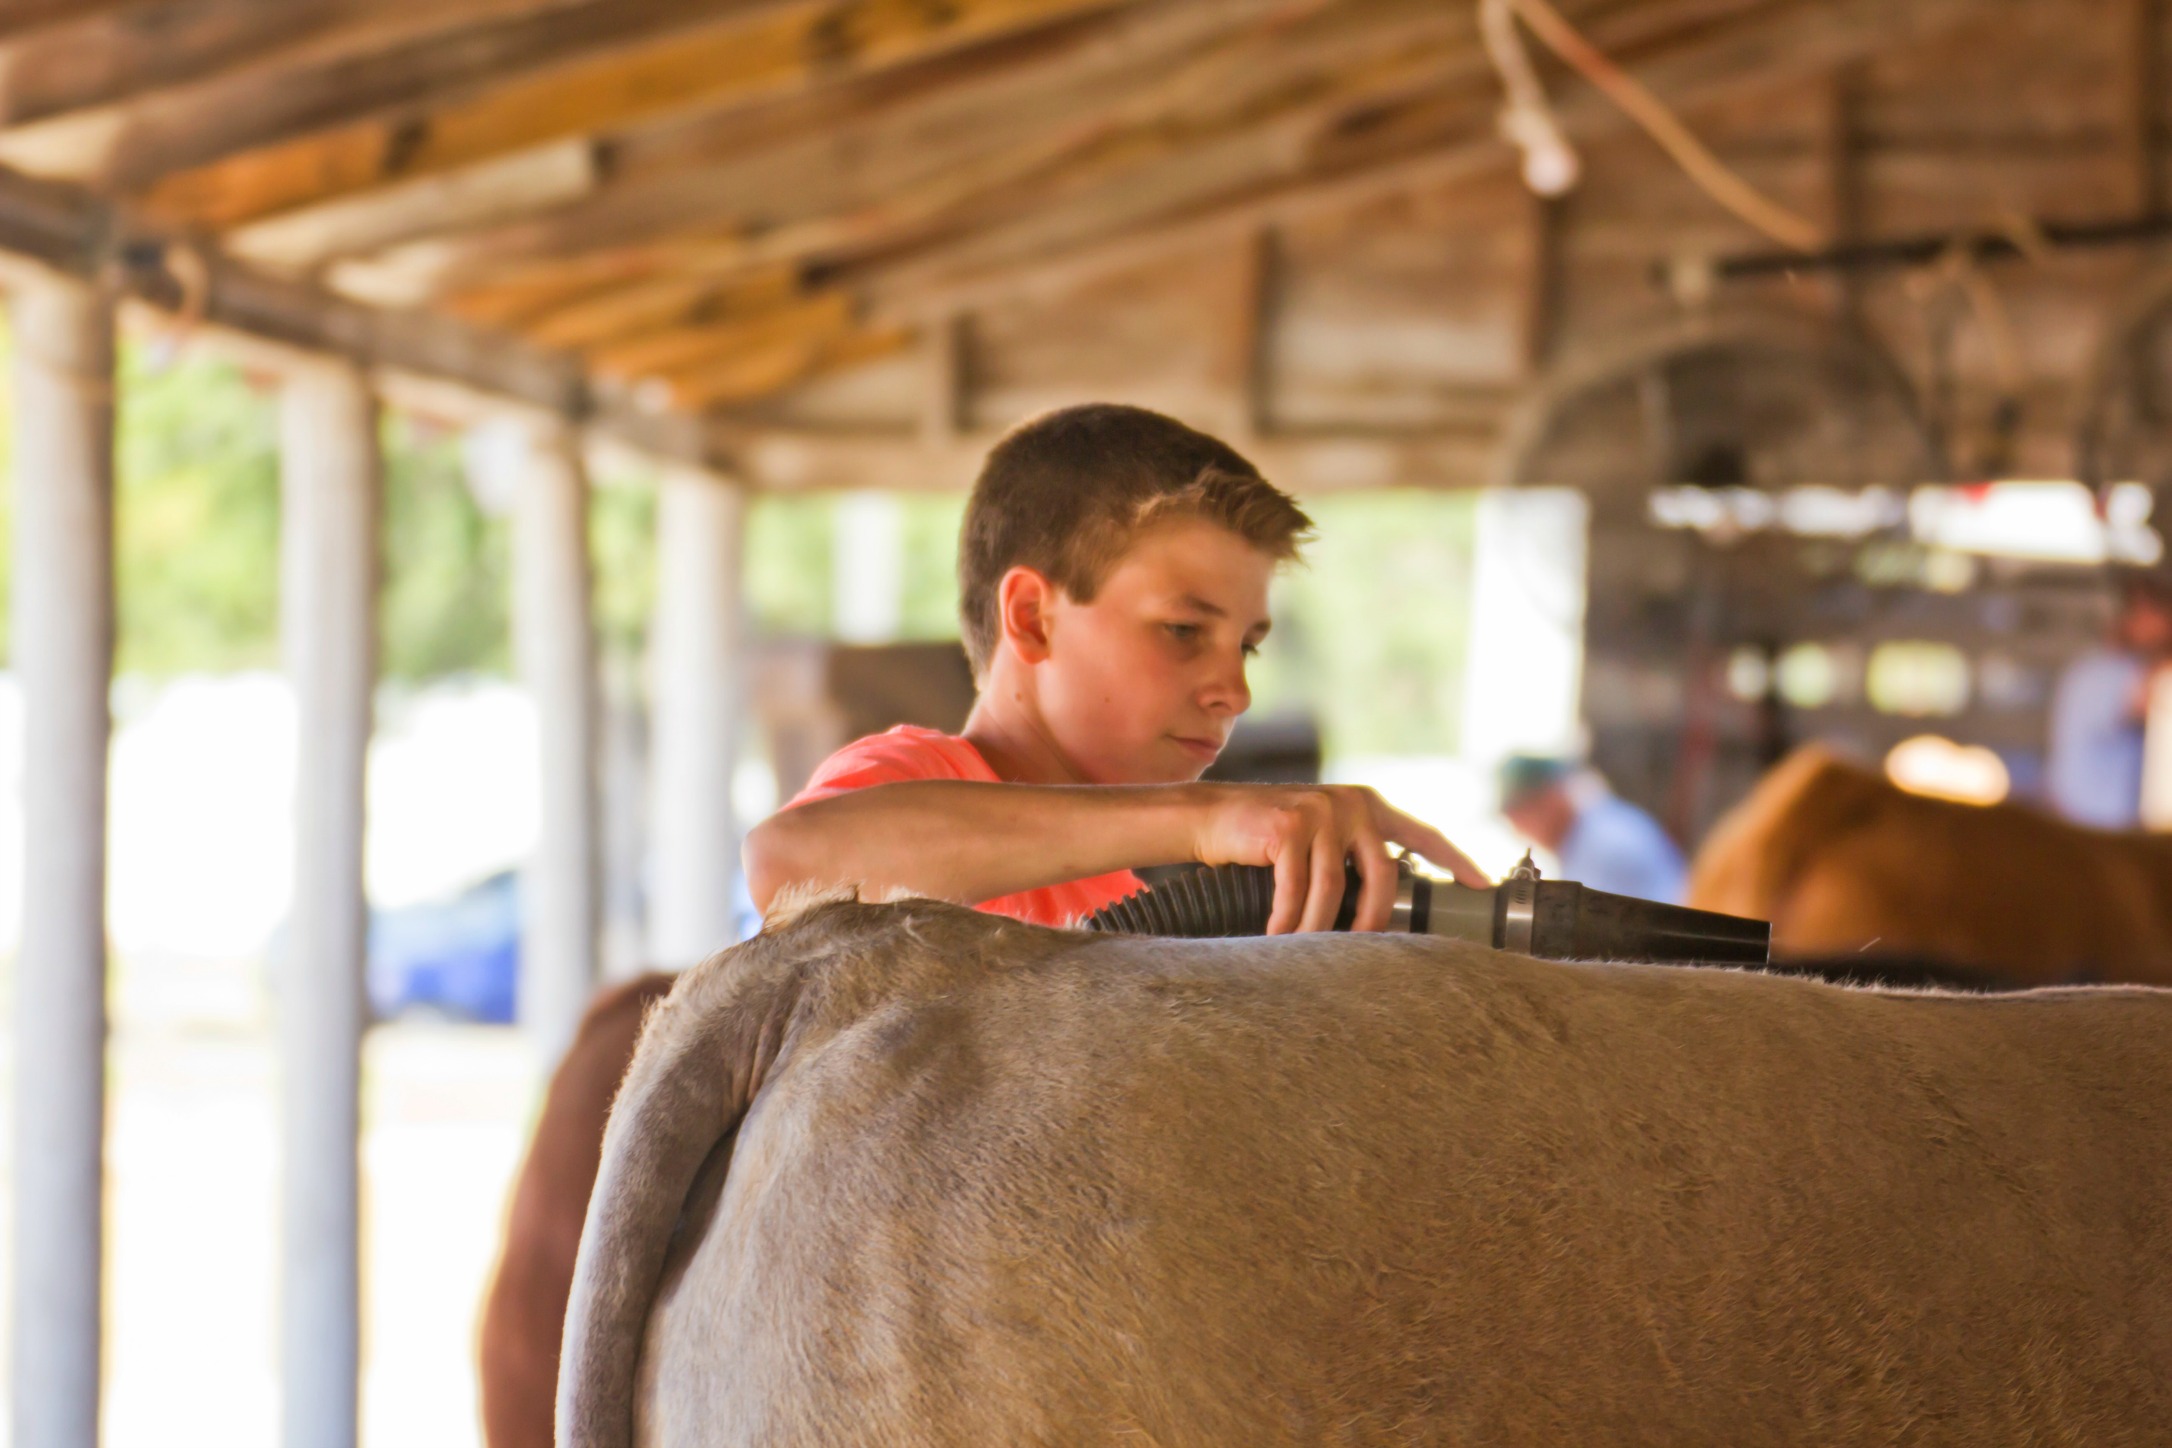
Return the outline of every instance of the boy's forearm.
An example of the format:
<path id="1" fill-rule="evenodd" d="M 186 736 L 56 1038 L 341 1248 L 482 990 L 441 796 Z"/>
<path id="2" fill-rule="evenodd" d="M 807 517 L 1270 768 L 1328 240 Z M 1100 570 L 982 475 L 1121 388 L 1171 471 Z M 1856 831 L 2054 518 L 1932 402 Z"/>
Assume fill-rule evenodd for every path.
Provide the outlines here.
<path id="1" fill-rule="evenodd" d="M 871 895 L 894 887 L 966 904 L 1139 865 L 1174 862 L 1194 857 L 1199 786 L 1039 786 L 949 781 L 910 781 L 860 789 L 781 812 L 749 833 L 746 848 L 747 881 L 757 907 L 766 910 L 775 891 L 790 883 L 858 883 Z"/>

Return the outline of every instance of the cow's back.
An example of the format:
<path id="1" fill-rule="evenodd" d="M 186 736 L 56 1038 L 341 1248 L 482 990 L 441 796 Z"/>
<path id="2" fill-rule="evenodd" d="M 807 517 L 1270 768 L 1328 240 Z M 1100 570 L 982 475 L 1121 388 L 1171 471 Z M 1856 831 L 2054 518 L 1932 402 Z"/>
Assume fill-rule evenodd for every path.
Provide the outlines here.
<path id="1" fill-rule="evenodd" d="M 848 1024 L 803 1028 L 706 1181 L 650 1322 L 642 1369 L 644 1440 L 665 1445 L 1013 1442 L 1522 1442 L 2141 1441 L 2172 1413 L 2172 1273 L 2162 1048 L 2172 1036 L 2172 996 L 2146 991 L 2066 992 L 1998 999 L 1874 994 L 1745 974 L 1543 963 L 1444 942 L 1345 937 L 1218 943 L 1097 940 L 887 1002 Z"/>

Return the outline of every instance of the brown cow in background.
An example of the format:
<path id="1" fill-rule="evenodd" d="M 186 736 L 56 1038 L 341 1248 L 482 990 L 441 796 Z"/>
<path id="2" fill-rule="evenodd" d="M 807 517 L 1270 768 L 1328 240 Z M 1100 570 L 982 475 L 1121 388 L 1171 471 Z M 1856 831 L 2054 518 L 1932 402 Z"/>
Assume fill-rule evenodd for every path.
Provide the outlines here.
<path id="1" fill-rule="evenodd" d="M 1715 826 L 1693 863 L 1688 904 L 1772 921 L 1774 958 L 1888 954 L 1939 960 L 2025 985 L 2088 981 L 2172 984 L 2172 837 L 2081 828 L 2022 805 L 1976 806 L 1912 794 L 1818 745 L 1792 753 Z"/>
<path id="2" fill-rule="evenodd" d="M 634 1050 L 647 1008 L 669 992 L 675 976 L 653 972 L 605 990 L 591 1004 L 549 1085 L 533 1140 L 513 1190 L 503 1251 L 485 1300 L 480 1327 L 479 1384 L 485 1439 L 490 1448 L 552 1448 L 554 1406 L 564 1318 L 584 1214 L 598 1171 L 602 1138 L 609 1109 Z"/>

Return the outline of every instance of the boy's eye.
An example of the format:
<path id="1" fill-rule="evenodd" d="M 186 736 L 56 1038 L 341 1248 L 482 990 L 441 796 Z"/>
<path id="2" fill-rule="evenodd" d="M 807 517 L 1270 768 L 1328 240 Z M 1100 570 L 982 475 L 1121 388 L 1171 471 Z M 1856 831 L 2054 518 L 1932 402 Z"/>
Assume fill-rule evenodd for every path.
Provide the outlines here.
<path id="1" fill-rule="evenodd" d="M 1183 642 L 1191 642 L 1196 640 L 1201 631 L 1199 625 L 1187 623 L 1171 623 L 1163 625 L 1171 636 Z"/>
<path id="2" fill-rule="evenodd" d="M 1260 652 L 1260 644 L 1248 641 L 1242 645 L 1242 652 L 1247 657 L 1256 657 Z"/>

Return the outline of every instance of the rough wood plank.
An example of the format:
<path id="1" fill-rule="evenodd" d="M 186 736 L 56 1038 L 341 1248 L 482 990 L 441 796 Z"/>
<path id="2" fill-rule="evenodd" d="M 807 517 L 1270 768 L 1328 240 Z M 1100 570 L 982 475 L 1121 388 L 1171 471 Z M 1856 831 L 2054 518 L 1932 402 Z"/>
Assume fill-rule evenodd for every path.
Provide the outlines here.
<path id="1" fill-rule="evenodd" d="M 371 369 L 447 380 L 486 397 L 562 416 L 578 417 L 646 452 L 703 467 L 719 465 L 715 436 L 706 425 L 692 420 L 648 416 L 615 404 L 589 387 L 577 356 L 534 346 L 518 337 L 444 316 L 370 308 L 339 297 L 315 286 L 212 255 L 179 262 L 182 246 L 75 187 L 0 172 L 0 260 L 27 271 L 106 280 L 127 298 L 213 328 L 230 329 L 278 349 L 345 356 Z M 184 271 L 200 275 L 203 285 L 183 285 Z"/>
<path id="2" fill-rule="evenodd" d="M 141 100 L 159 91 L 247 68 L 257 74 L 330 61 L 483 18 L 562 4 L 567 0 L 237 0 L 100 7 L 77 2 L 66 5 L 60 23 L 20 35 L 8 35 L 0 17 L 0 127 L 19 127 L 88 109 Z"/>
<path id="3" fill-rule="evenodd" d="M 719 423 L 720 443 L 732 452 L 744 477 L 756 487 L 780 492 L 871 488 L 951 492 L 975 475 L 999 431 L 976 428 L 946 446 L 915 445 L 911 431 L 853 434 L 739 425 Z M 1329 438 L 1273 437 L 1255 440 L 1245 452 L 1277 484 L 1303 495 L 1394 486 L 1465 488 L 1487 483 L 1499 445 L 1500 427 L 1491 425 L 1464 430 Z"/>
<path id="4" fill-rule="evenodd" d="M 730 323 L 786 304 L 802 293 L 797 269 L 781 265 L 716 281 L 703 276 L 670 276 L 589 295 L 541 315 L 522 328 L 531 339 L 543 345 L 590 349 L 633 337 L 681 327 L 697 327 Z"/>
<path id="5" fill-rule="evenodd" d="M 355 251 L 438 231 L 488 223 L 574 201 L 596 190 L 600 175 L 595 146 L 585 138 L 573 138 L 448 172 L 422 177 L 401 186 L 324 203 L 237 228 L 220 238 L 224 249 L 238 257 L 285 269 L 306 270 Z"/>
<path id="6" fill-rule="evenodd" d="M 2125 0 L 2125 24 L 2127 35 L 2124 109 L 2127 123 L 2126 149 L 2134 188 L 2134 209 L 2137 214 L 2153 214 L 2164 206 L 2165 190 L 2162 174 L 2162 149 L 2158 115 L 2165 77 L 2162 56 L 2164 36 L 2162 0 Z"/>
<path id="7" fill-rule="evenodd" d="M 1509 165 L 1511 155 L 1483 113 L 1470 127 L 1350 169 L 1318 175 L 1298 159 L 1277 176 L 1254 173 L 1238 183 L 1185 155 L 1165 164 L 1162 176 L 1123 175 L 1063 205 L 1042 207 L 1025 219 L 979 232 L 962 242 L 868 267 L 845 278 L 868 289 L 879 314 L 913 313 L 934 305 L 971 305 L 986 297 L 1025 289 L 1069 287 L 1082 278 L 1225 240 L 1264 223 L 1294 220 L 1418 188 L 1445 184 Z M 1970 22 L 1994 21 L 2004 12 L 2029 8 L 2029 0 L 1829 0 L 1773 6 L 1753 18 L 1704 30 L 1633 67 L 1654 90 L 1683 109 L 1773 86 Z M 1566 90 L 1557 107 L 1571 133 L 1586 137 L 1618 133 L 1627 122 L 1588 90 Z M 1148 190 L 1161 191 L 1157 204 L 1140 204 Z M 1170 174 L 1190 166 L 1192 178 Z"/>
<path id="8" fill-rule="evenodd" d="M 710 324 L 679 327 L 592 349 L 586 356 L 599 375 L 634 379 L 697 367 L 710 361 L 797 344 L 821 344 L 845 333 L 854 322 L 854 300 L 844 292 L 834 291 L 792 301 L 763 313 L 721 325 Z"/>
<path id="9" fill-rule="evenodd" d="M 502 43 L 421 55 L 387 55 L 360 79 L 349 77 L 329 96 L 303 78 L 242 108 L 232 96 L 193 96 L 185 116 L 154 110 L 131 127 L 133 142 L 115 163 L 115 184 L 146 189 L 145 204 L 163 219 L 221 226 L 571 135 L 603 130 L 685 109 L 737 105 L 1107 6 L 1117 0 L 955 0 L 935 8 L 897 5 L 893 0 L 743 0 L 719 20 L 716 0 L 600 0 L 577 10 L 528 22 L 528 31 Z"/>
<path id="10" fill-rule="evenodd" d="M 9 0 L 0 6 L 0 39 L 12 39 L 42 30 L 119 10 L 134 8 L 150 10 L 174 0 Z"/>
<path id="11" fill-rule="evenodd" d="M 625 249 L 631 277 L 651 279 L 650 257 L 728 269 L 790 255 L 925 215 L 941 201 L 986 186 L 990 156 L 1008 156 L 1016 169 L 1022 140 L 1119 120 L 1113 107 L 1198 57 L 1200 48 L 1291 0 L 1194 0 L 1184 5 L 1138 7 L 1092 17 L 869 77 L 745 114 L 708 115 L 613 140 L 611 182 L 590 202 L 533 219 L 442 238 L 375 257 L 369 265 L 404 275 L 417 299 L 480 282 L 491 288 L 567 260 L 583 272 L 596 265 L 598 251 Z"/>
<path id="12" fill-rule="evenodd" d="M 946 314 L 930 321 L 921 330 L 920 345 L 924 356 L 925 386 L 921 424 L 921 440 L 934 447 L 950 446 L 969 424 L 971 409 L 971 319 L 963 314 Z"/>
<path id="13" fill-rule="evenodd" d="M 671 404 L 687 412 L 723 408 L 768 397 L 818 376 L 901 352 L 913 343 L 910 328 L 891 326 L 858 331 L 823 340 L 798 339 L 764 350 L 722 360 L 660 380 Z"/>

